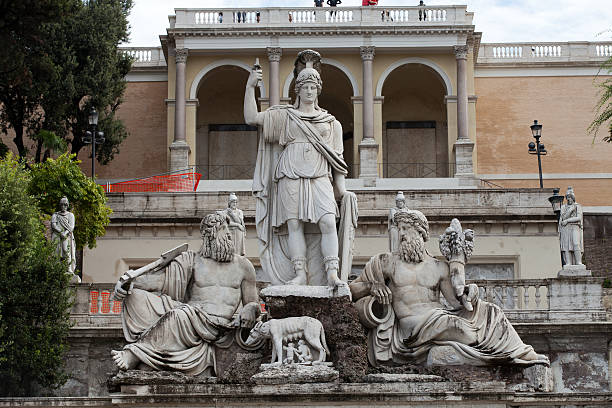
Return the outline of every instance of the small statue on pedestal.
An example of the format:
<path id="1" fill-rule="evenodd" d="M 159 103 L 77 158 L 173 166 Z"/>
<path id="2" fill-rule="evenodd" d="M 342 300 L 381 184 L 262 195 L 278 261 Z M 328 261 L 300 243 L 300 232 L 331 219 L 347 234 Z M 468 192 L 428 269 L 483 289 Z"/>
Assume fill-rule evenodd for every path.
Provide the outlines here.
<path id="1" fill-rule="evenodd" d="M 399 249 L 399 235 L 398 228 L 394 221 L 394 215 L 399 211 L 407 211 L 404 195 L 402 191 L 398 191 L 395 200 L 397 206 L 389 210 L 388 224 L 389 246 L 389 250 L 393 253 L 397 253 Z"/>
<path id="2" fill-rule="evenodd" d="M 566 265 L 582 265 L 583 241 L 583 217 L 582 206 L 576 202 L 573 188 L 569 186 L 566 192 L 566 196 L 567 204 L 562 205 L 559 221 L 559 227 L 560 245 L 564 261 Z"/>
<path id="3" fill-rule="evenodd" d="M 228 203 L 228 207 L 225 211 L 225 214 L 228 218 L 228 225 L 234 246 L 236 254 L 244 256 L 246 252 L 245 249 L 245 243 L 246 229 L 244 221 L 244 216 L 242 210 L 238 208 L 238 199 L 235 193 L 230 193 Z"/>
<path id="4" fill-rule="evenodd" d="M 56 251 L 64 261 L 66 260 L 68 267 L 67 273 L 73 276 L 72 281 L 81 282 L 80 277 L 75 274 L 76 264 L 76 246 L 73 232 L 75 227 L 75 219 L 74 214 L 68 211 L 69 205 L 69 200 L 65 196 L 61 198 L 59 205 L 60 209 L 52 215 L 50 224 L 52 232 L 51 239 L 56 242 L 57 247 Z"/>

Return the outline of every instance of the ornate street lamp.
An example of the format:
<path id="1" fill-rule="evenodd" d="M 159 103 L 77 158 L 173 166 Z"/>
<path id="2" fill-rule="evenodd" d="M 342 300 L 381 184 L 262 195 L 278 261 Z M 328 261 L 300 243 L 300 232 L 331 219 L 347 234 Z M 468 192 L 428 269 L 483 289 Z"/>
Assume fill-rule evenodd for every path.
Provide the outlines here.
<path id="1" fill-rule="evenodd" d="M 100 131 L 97 132 L 98 117 L 98 113 L 94 107 L 92 107 L 88 117 L 88 123 L 92 131 L 86 131 L 83 140 L 83 144 L 92 144 L 92 178 L 95 179 L 95 171 L 96 149 L 96 144 L 101 144 L 105 142 L 104 133 Z"/>
<path id="2" fill-rule="evenodd" d="M 537 120 L 534 120 L 534 124 L 530 126 L 532 134 L 536 141 L 536 143 L 532 142 L 528 143 L 528 154 L 537 154 L 538 160 L 539 174 L 540 188 L 543 188 L 542 168 L 541 161 L 541 156 L 547 154 L 544 144 L 541 144 L 539 140 L 541 136 L 542 126 Z"/>

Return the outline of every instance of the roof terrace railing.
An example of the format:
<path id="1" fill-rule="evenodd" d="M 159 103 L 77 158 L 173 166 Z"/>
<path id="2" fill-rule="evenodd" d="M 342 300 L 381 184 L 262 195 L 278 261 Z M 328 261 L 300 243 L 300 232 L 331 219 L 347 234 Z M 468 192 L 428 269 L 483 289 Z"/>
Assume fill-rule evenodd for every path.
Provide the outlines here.
<path id="1" fill-rule="evenodd" d="M 488 43 L 480 45 L 477 63 L 529 62 L 552 62 L 593 61 L 600 62 L 612 56 L 612 42 L 542 42 L 538 43 Z"/>
<path id="2" fill-rule="evenodd" d="M 279 26 L 314 25 L 318 26 L 333 25 L 390 25 L 394 26 L 445 25 L 471 25 L 473 13 L 467 12 L 465 5 L 451 5 L 450 6 L 374 7 L 342 7 L 332 8 L 300 7 L 278 8 L 230 8 L 208 9 L 191 9 L 181 8 L 175 9 L 175 16 L 171 16 L 171 28 L 223 27 L 248 26 Z"/>
<path id="3" fill-rule="evenodd" d="M 161 47 L 120 47 L 120 53 L 131 56 L 134 60 L 133 65 L 136 67 L 161 67 L 166 66 L 165 58 Z"/>

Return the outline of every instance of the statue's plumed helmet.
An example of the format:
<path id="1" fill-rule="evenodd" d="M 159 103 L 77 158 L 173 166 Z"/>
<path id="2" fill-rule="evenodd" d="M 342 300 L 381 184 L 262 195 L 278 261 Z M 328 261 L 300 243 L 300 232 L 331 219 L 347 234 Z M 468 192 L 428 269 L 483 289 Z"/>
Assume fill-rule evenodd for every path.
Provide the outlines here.
<path id="1" fill-rule="evenodd" d="M 60 205 L 63 204 L 69 205 L 68 197 L 64 196 L 60 199 Z"/>
<path id="2" fill-rule="evenodd" d="M 566 197 L 571 196 L 574 201 L 575 201 L 575 196 L 574 191 L 572 186 L 568 186 L 566 193 Z"/>
<path id="3" fill-rule="evenodd" d="M 314 82 L 318 89 L 319 94 L 322 90 L 321 67 L 321 57 L 318 52 L 311 50 L 304 50 L 299 53 L 294 64 L 295 92 L 298 93 L 300 88 L 307 82 Z"/>
<path id="4" fill-rule="evenodd" d="M 238 198 L 236 194 L 232 192 L 232 193 L 229 194 L 229 197 L 228 202 L 232 203 L 230 202 L 234 201 L 238 201 Z"/>
<path id="5" fill-rule="evenodd" d="M 428 241 L 429 235 L 429 227 L 428 222 L 426 218 L 423 213 L 417 210 L 408 210 L 406 211 L 400 211 L 396 212 L 393 218 L 396 225 L 404 224 L 408 224 L 418 232 L 422 237 L 424 241 Z"/>

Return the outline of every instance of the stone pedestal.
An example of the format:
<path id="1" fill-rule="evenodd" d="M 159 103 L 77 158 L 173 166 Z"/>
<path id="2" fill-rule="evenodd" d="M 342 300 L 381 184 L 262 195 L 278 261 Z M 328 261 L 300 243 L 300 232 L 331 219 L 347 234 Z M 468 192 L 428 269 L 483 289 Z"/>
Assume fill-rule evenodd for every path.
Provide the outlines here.
<path id="1" fill-rule="evenodd" d="M 456 167 L 455 173 L 455 177 L 460 178 L 474 178 L 473 157 L 474 142 L 469 139 L 458 139 L 454 144 Z"/>
<path id="2" fill-rule="evenodd" d="M 331 363 L 328 364 L 309 365 L 295 364 L 286 364 L 280 365 L 266 364 L 262 364 L 260 368 L 260 372 L 253 376 L 252 380 L 255 384 L 262 385 L 302 384 L 313 383 L 325 383 L 338 381 L 339 373 L 331 367 Z"/>
<path id="3" fill-rule="evenodd" d="M 558 277 L 588 277 L 592 276 L 591 270 L 586 269 L 586 265 L 574 265 L 566 264 L 558 273 Z"/>
<path id="4" fill-rule="evenodd" d="M 277 319 L 289 317 L 309 316 L 317 319 L 322 323 L 333 364 L 339 374 L 340 382 L 361 382 L 368 369 L 366 335 L 364 327 L 360 324 L 357 311 L 351 302 L 350 293 L 347 287 L 340 287 L 336 291 L 324 286 L 299 286 L 285 285 L 283 286 L 273 286 L 263 289 L 260 294 L 265 301 L 270 318 Z M 263 361 L 270 361 L 265 357 Z"/>
<path id="5" fill-rule="evenodd" d="M 373 138 L 365 138 L 359 143 L 360 166 L 359 178 L 364 180 L 364 187 L 370 187 L 375 186 L 378 175 L 378 166 L 377 162 L 379 146 Z"/>
<path id="6" fill-rule="evenodd" d="M 189 165 L 188 154 L 189 156 L 190 149 L 189 145 L 183 140 L 176 140 L 169 146 L 170 152 L 170 171 L 173 172 L 188 169 Z"/>

